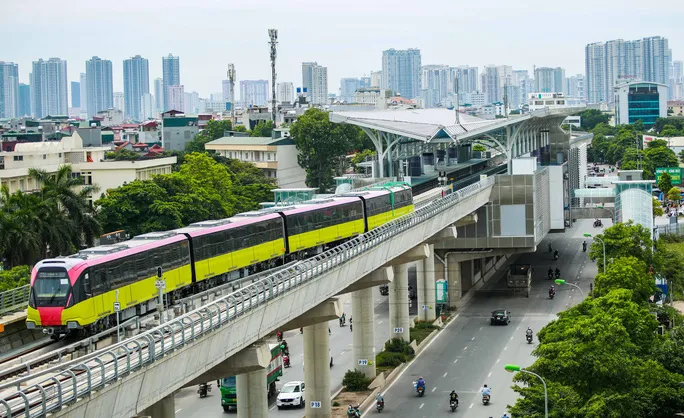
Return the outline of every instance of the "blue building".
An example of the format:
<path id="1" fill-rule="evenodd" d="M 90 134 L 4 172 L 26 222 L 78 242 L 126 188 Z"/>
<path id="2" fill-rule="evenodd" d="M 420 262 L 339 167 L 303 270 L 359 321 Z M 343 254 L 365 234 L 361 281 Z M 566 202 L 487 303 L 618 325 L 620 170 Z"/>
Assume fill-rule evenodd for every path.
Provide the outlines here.
<path id="1" fill-rule="evenodd" d="M 617 85 L 614 87 L 615 101 L 615 110 L 616 124 L 632 124 L 639 120 L 641 120 L 646 128 L 652 127 L 657 118 L 663 118 L 667 117 L 667 109 L 668 87 L 664 84 L 640 81 L 635 81 Z"/>

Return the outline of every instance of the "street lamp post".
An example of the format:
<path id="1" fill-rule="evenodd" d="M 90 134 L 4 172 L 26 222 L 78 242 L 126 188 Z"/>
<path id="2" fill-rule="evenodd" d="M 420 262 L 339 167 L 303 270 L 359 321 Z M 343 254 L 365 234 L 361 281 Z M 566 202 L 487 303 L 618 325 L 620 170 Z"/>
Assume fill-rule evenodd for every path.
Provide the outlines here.
<path id="1" fill-rule="evenodd" d="M 561 285 L 568 285 L 572 286 L 576 288 L 580 291 L 581 294 L 583 299 L 584 299 L 584 294 L 582 290 L 578 285 L 571 283 L 566 282 L 566 280 L 560 279 L 556 279 L 555 282 L 556 284 Z"/>
<path id="2" fill-rule="evenodd" d="M 545 418 L 548 418 L 548 395 L 547 386 L 543 378 L 539 375 L 530 371 L 521 368 L 520 366 L 511 364 L 505 365 L 505 370 L 509 372 L 520 372 L 529 374 L 534 376 L 538 378 L 542 381 L 544 389 L 545 401 Z"/>
<path id="3" fill-rule="evenodd" d="M 582 234 L 586 237 L 589 237 L 598 240 L 602 243 L 603 249 L 603 272 L 605 275 L 606 271 L 606 250 L 605 243 L 602 239 L 595 236 L 592 236 L 592 234 L 586 233 Z"/>

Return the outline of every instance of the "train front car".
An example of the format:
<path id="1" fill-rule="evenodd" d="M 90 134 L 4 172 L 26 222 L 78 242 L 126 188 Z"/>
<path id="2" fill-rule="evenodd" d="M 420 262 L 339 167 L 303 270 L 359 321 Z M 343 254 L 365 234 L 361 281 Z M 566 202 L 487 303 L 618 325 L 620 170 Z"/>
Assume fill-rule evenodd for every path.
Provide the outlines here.
<path id="1" fill-rule="evenodd" d="M 80 298 L 81 294 L 82 283 L 78 280 L 80 273 L 85 267 L 84 261 L 79 259 L 65 258 L 61 259 L 49 259 L 39 262 L 32 271 L 30 284 L 31 288 L 27 311 L 27 329 L 44 328 L 49 335 L 57 335 L 66 333 L 69 328 L 78 328 L 78 322 L 64 320 L 71 315 L 71 310 Z"/>

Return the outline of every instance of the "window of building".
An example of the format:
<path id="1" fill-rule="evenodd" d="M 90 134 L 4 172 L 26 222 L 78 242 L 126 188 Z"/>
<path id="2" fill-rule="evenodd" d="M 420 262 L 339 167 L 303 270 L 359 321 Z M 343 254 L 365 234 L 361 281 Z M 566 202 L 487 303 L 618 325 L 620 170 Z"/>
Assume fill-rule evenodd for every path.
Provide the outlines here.
<path id="1" fill-rule="evenodd" d="M 17 156 L 13 156 L 13 160 L 16 161 L 23 161 L 23 156 L 19 156 L 21 155 Z"/>
<path id="2" fill-rule="evenodd" d="M 47 155 L 45 154 L 43 154 L 43 159 L 44 161 L 47 157 Z"/>

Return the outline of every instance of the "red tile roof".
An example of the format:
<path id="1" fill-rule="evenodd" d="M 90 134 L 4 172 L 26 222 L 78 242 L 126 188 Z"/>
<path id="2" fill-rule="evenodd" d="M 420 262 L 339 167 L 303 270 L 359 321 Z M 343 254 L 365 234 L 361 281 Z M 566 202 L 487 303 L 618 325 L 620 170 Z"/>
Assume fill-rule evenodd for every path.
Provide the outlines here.
<path id="1" fill-rule="evenodd" d="M 133 148 L 147 148 L 148 146 L 147 144 L 143 143 L 138 143 L 133 145 Z"/>

